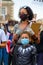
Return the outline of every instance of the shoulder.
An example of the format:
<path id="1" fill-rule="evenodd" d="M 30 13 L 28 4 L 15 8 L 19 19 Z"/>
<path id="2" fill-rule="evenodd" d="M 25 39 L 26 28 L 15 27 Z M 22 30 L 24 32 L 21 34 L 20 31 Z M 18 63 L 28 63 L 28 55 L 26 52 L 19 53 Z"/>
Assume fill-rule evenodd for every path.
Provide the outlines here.
<path id="1" fill-rule="evenodd" d="M 14 28 L 19 26 L 19 24 L 16 24 L 15 23 Z"/>
<path id="2" fill-rule="evenodd" d="M 0 32 L 3 33 L 4 33 L 4 30 L 0 29 Z"/>
<path id="3" fill-rule="evenodd" d="M 33 45 L 30 46 L 32 50 L 36 49 L 37 48 Z"/>
<path id="4" fill-rule="evenodd" d="M 8 35 L 10 36 L 10 33 L 8 31 L 7 34 Z"/>

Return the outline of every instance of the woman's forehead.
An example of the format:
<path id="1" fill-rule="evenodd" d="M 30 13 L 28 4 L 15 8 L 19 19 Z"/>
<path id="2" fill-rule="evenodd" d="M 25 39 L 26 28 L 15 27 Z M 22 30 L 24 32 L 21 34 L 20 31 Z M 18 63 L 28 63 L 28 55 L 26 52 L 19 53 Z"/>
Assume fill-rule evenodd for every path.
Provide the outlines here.
<path id="1" fill-rule="evenodd" d="M 21 10 L 20 8 L 20 13 L 26 13 L 28 11 L 26 9 L 22 8 Z"/>

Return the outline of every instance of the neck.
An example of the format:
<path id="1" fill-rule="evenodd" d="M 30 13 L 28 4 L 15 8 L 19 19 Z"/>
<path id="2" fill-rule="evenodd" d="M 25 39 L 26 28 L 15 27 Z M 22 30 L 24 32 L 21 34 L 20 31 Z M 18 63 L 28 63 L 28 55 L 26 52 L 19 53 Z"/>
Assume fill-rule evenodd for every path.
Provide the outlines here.
<path id="1" fill-rule="evenodd" d="M 27 24 L 29 23 L 28 20 L 24 20 L 26 21 L 22 21 L 22 23 Z"/>

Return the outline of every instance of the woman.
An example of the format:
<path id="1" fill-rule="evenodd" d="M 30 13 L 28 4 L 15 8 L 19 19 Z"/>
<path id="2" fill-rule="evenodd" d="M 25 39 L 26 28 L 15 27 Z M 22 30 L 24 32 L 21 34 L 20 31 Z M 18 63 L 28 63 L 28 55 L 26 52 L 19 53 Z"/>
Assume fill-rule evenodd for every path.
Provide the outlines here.
<path id="1" fill-rule="evenodd" d="M 24 31 L 28 31 L 31 35 L 31 36 L 34 41 L 37 40 L 37 36 L 36 38 L 34 31 L 31 29 L 31 24 L 30 26 L 31 20 L 32 20 L 34 16 L 33 17 L 33 13 L 30 7 L 27 6 L 25 7 L 20 8 L 19 12 L 19 16 L 21 20 L 20 24 L 14 26 L 14 30 L 13 41 L 14 43 L 18 41 L 20 34 Z"/>

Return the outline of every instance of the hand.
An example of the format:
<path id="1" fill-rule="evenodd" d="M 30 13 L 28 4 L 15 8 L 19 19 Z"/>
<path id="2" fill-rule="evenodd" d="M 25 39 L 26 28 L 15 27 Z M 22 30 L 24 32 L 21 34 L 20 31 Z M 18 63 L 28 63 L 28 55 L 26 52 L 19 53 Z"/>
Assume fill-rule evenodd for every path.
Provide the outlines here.
<path id="1" fill-rule="evenodd" d="M 15 41 L 19 40 L 18 39 L 18 35 L 16 34 L 14 34 L 13 37 L 12 42 L 15 43 Z"/>

